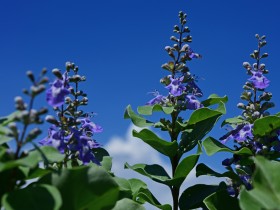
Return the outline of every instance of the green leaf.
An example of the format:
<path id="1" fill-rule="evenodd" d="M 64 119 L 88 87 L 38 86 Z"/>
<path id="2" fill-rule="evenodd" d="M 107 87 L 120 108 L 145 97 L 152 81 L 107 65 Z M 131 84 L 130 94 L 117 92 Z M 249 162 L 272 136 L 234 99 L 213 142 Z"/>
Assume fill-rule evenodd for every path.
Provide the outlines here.
<path id="1" fill-rule="evenodd" d="M 130 185 L 130 188 L 132 192 L 133 198 L 133 200 L 138 202 L 139 203 L 143 203 L 147 202 L 156 207 L 163 210 L 171 210 L 171 206 L 167 204 L 161 205 L 159 202 L 149 190 L 146 184 L 142 181 L 138 179 L 129 179 L 128 181 Z M 127 189 L 128 186 L 126 182 L 125 185 L 125 187 L 123 187 L 124 185 L 122 185 L 122 187 Z"/>
<path id="2" fill-rule="evenodd" d="M 118 201 L 116 205 L 112 210 L 145 210 L 145 208 L 143 206 L 136 202 L 132 200 L 125 198 L 123 199 Z"/>
<path id="3" fill-rule="evenodd" d="M 221 174 L 217 172 L 216 172 L 204 164 L 203 163 L 199 163 L 196 168 L 196 176 L 198 177 L 203 175 L 219 177 L 226 177 L 230 178 L 234 180 L 238 180 L 240 179 L 237 174 L 236 174 L 232 171 L 227 171 Z"/>
<path id="4" fill-rule="evenodd" d="M 63 160 L 64 159 L 64 155 L 60 153 L 59 152 L 58 150 L 53 147 L 47 146 L 43 146 L 45 147 L 40 147 L 40 150 L 42 151 L 34 150 L 30 152 L 29 152 L 28 156 L 25 157 L 17 160 L 13 160 L 2 163 L 0 161 L 0 171 L 8 170 L 9 169 L 20 166 L 23 166 L 32 168 L 36 166 L 39 162 L 44 161 L 44 157 L 47 158 L 48 162 L 51 163 L 59 162 Z M 41 152 L 43 152 L 44 156 L 43 158 Z"/>
<path id="5" fill-rule="evenodd" d="M 171 186 L 172 185 L 170 176 L 168 174 L 162 166 L 155 164 L 151 165 L 143 164 L 136 164 L 132 166 L 127 163 L 125 163 L 125 168 L 128 168 L 133 170 L 143 175 L 148 177 L 157 182 L 165 184 L 169 186 Z"/>
<path id="6" fill-rule="evenodd" d="M 31 210 L 35 209 L 46 210 L 59 210 L 62 204 L 62 202 L 60 194 L 56 187 L 55 187 L 48 185 L 32 185 L 23 189 L 17 190 L 4 195 L 2 199 L 2 203 L 4 208 L 7 210 Z"/>
<path id="7" fill-rule="evenodd" d="M 0 145 L 9 141 L 13 139 L 13 137 L 11 137 L 7 136 L 7 134 L 9 131 L 9 129 L 5 127 L 0 125 Z"/>
<path id="8" fill-rule="evenodd" d="M 160 138 L 154 133 L 150 130 L 146 129 L 144 129 L 139 132 L 138 132 L 135 130 L 133 130 L 133 136 L 139 138 L 152 147 L 159 152 L 169 157 L 172 157 L 176 155 L 177 153 L 178 148 L 178 144 L 177 141 L 169 142 L 164 140 Z"/>
<path id="9" fill-rule="evenodd" d="M 180 150 L 184 152 L 190 151 L 192 149 L 197 145 L 198 141 L 202 140 L 212 129 L 215 124 L 220 117 L 221 117 L 222 113 L 218 111 L 212 110 L 208 108 L 200 108 L 202 109 L 195 110 L 190 117 L 190 118 L 186 127 L 186 130 L 182 133 L 181 140 L 179 144 Z"/>
<path id="10" fill-rule="evenodd" d="M 166 114 L 170 114 L 174 111 L 174 107 L 168 107 L 162 106 L 158 104 L 156 104 L 152 106 L 149 105 L 143 106 L 138 107 L 138 110 L 137 110 L 139 114 L 146 115 L 153 115 L 151 114 L 155 111 L 161 111 L 165 113 Z"/>
<path id="11" fill-rule="evenodd" d="M 195 166 L 196 165 L 198 160 L 201 153 L 201 146 L 199 143 L 198 153 L 193 155 L 188 156 L 186 157 L 182 160 L 180 162 L 176 168 L 175 173 L 173 178 L 173 182 L 175 186 L 179 188 L 182 184 L 187 176 L 188 176 L 191 171 Z"/>
<path id="12" fill-rule="evenodd" d="M 111 171 L 112 165 L 112 157 L 110 157 L 108 152 L 103 148 L 96 148 L 92 149 L 94 154 L 96 158 L 101 164 L 101 165 L 105 170 L 110 171 Z"/>
<path id="13" fill-rule="evenodd" d="M 97 166 L 93 166 L 89 167 L 84 166 L 82 167 L 77 167 L 70 169 L 64 169 L 59 173 L 55 173 L 49 174 L 42 178 L 39 182 L 50 184 L 58 188 L 62 197 L 63 203 L 61 210 L 79 210 L 86 209 L 103 210 L 112 209 L 117 201 L 119 192 L 119 186 L 109 174 L 102 168 Z"/>
<path id="14" fill-rule="evenodd" d="M 205 107 L 207 107 L 215 104 L 219 104 L 221 102 L 226 103 L 228 101 L 228 97 L 227 96 L 221 97 L 217 96 L 219 95 L 213 94 L 209 96 L 208 99 L 205 100 L 201 102 L 204 106 Z"/>
<path id="15" fill-rule="evenodd" d="M 241 117 L 243 116 L 236 116 L 238 117 L 230 118 L 229 118 L 223 121 L 221 125 L 221 127 L 222 127 L 228 124 L 232 125 L 233 124 L 240 124 L 244 122 L 245 120 Z"/>
<path id="16" fill-rule="evenodd" d="M 214 193 L 209 196 L 203 201 L 206 206 L 209 210 L 240 210 L 239 204 L 238 203 L 238 199 L 230 196 L 229 195 L 227 191 L 228 190 L 221 190 Z"/>
<path id="17" fill-rule="evenodd" d="M 277 129 L 280 129 L 280 117 L 274 116 L 268 116 L 266 117 L 265 117 L 258 119 L 254 122 L 253 133 L 256 136 L 264 136 L 271 135 L 271 133 Z"/>
<path id="18" fill-rule="evenodd" d="M 201 208 L 205 209 L 206 207 L 204 203 L 203 202 L 204 199 L 215 192 L 223 187 L 223 189 L 225 184 L 217 185 L 212 185 L 198 184 L 188 188 L 184 191 L 180 197 L 179 201 L 179 205 L 180 209 L 190 209 Z"/>
<path id="19" fill-rule="evenodd" d="M 211 137 L 207 137 L 202 143 L 204 148 L 207 155 L 210 156 L 218 152 L 229 152 L 234 154 L 243 155 L 252 155 L 252 151 L 249 148 L 245 147 L 244 147 L 237 151 L 235 151 L 231 149 L 215 139 Z"/>
<path id="20" fill-rule="evenodd" d="M 131 119 L 132 123 L 137 126 L 140 127 L 145 127 L 152 126 L 154 123 L 150 121 L 147 120 L 139 115 L 138 115 L 134 112 L 133 111 L 130 105 L 128 105 L 125 111 L 124 118 L 127 119 Z"/>
<path id="21" fill-rule="evenodd" d="M 20 115 L 21 111 L 16 111 L 7 116 L 1 118 L 0 121 L 0 125 L 5 126 L 12 122 L 14 122 L 16 117 Z"/>
<path id="22" fill-rule="evenodd" d="M 253 186 L 254 186 L 253 190 L 249 191 L 242 189 L 240 196 L 240 205 L 243 210 L 252 210 L 250 209 L 259 210 L 267 209 L 272 210 L 280 210 L 280 183 L 279 179 L 280 163 L 275 161 L 270 161 L 260 156 L 255 158 L 256 169 L 252 179 Z"/>

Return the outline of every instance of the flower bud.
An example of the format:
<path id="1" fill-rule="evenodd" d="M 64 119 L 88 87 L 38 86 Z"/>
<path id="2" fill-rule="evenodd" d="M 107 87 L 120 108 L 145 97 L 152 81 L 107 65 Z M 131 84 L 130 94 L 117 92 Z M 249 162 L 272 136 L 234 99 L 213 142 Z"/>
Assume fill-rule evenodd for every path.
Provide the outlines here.
<path id="1" fill-rule="evenodd" d="M 170 39 L 171 40 L 176 42 L 180 42 L 179 41 L 175 36 L 171 36 Z"/>
<path id="2" fill-rule="evenodd" d="M 241 109 L 245 109 L 246 108 L 244 104 L 243 103 L 239 103 L 238 102 L 237 107 Z"/>
<path id="3" fill-rule="evenodd" d="M 52 72 L 57 78 L 62 79 L 63 77 L 59 69 L 56 68 L 52 70 Z"/>
<path id="4" fill-rule="evenodd" d="M 50 115 L 47 115 L 45 118 L 46 121 L 52 124 L 58 125 L 59 124 L 57 120 L 55 119 L 56 118 Z"/>
<path id="5" fill-rule="evenodd" d="M 263 64 L 260 64 L 259 68 L 260 70 L 264 70 L 265 68 L 265 64 L 261 63 Z"/>
<path id="6" fill-rule="evenodd" d="M 27 71 L 26 74 L 33 84 L 35 82 L 35 78 L 32 72 L 33 71 Z"/>

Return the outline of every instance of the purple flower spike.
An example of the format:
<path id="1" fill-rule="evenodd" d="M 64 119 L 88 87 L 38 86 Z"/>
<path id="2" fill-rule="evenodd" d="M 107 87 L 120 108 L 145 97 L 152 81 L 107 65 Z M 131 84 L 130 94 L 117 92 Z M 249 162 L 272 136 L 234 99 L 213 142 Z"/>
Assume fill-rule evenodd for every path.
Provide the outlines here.
<path id="1" fill-rule="evenodd" d="M 81 119 L 82 127 L 87 132 L 95 133 L 99 133 L 103 131 L 102 127 L 98 125 L 97 125 L 91 121 L 90 120 L 88 117 L 86 118 Z"/>
<path id="2" fill-rule="evenodd" d="M 69 89 L 68 79 L 66 74 L 65 72 L 62 79 L 57 79 L 52 83 L 50 88 L 46 91 L 46 97 L 48 104 L 54 107 L 57 107 L 63 104 L 65 96 L 66 96 L 71 92 L 67 89 Z"/>
<path id="3" fill-rule="evenodd" d="M 239 142 L 243 142 L 244 141 L 248 138 L 252 138 L 253 137 L 252 130 L 253 125 L 251 124 L 248 124 L 244 125 L 242 129 L 239 129 L 241 130 L 232 137 Z"/>
<path id="4" fill-rule="evenodd" d="M 188 81 L 188 86 L 190 89 L 190 90 L 193 94 L 194 95 L 198 97 L 202 97 L 203 95 L 202 91 L 201 90 L 193 80 L 189 82 Z"/>
<path id="5" fill-rule="evenodd" d="M 254 86 L 255 87 L 260 89 L 264 89 L 268 87 L 270 82 L 259 70 L 258 72 L 254 72 L 252 77 L 247 80 L 250 81 Z"/>
<path id="6" fill-rule="evenodd" d="M 171 82 L 170 83 L 166 88 L 170 90 L 168 91 L 174 96 L 178 96 L 182 95 L 184 90 L 186 90 L 186 88 L 182 83 L 182 82 L 184 78 L 185 77 L 177 78 L 172 78 L 170 74 L 169 76 L 168 76 Z"/>
<path id="7" fill-rule="evenodd" d="M 195 110 L 199 108 L 203 107 L 203 106 L 197 99 L 194 95 L 187 95 L 186 98 L 186 104 L 187 102 L 186 108 L 191 110 Z"/>

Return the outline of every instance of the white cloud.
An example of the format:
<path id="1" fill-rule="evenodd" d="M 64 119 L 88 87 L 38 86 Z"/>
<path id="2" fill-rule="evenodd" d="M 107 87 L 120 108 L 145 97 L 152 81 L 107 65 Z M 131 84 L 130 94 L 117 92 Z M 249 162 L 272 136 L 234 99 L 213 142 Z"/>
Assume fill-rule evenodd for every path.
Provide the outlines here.
<path id="1" fill-rule="evenodd" d="M 112 170 L 117 176 L 127 178 L 137 178 L 143 180 L 148 186 L 150 190 L 161 203 L 172 203 L 172 199 L 170 191 L 168 187 L 164 185 L 155 182 L 129 169 L 124 169 L 124 163 L 127 162 L 131 165 L 139 163 L 152 164 L 158 164 L 162 166 L 170 175 L 171 173 L 171 167 L 167 161 L 163 157 L 163 156 L 141 140 L 132 136 L 132 129 L 139 130 L 140 129 L 132 125 L 128 129 L 126 135 L 122 137 L 115 136 L 110 139 L 108 143 L 105 147 L 108 151 L 111 157 L 113 157 L 113 165 Z M 209 184 L 213 184 L 218 183 L 222 180 L 214 177 L 203 176 L 196 178 L 195 174 L 195 170 L 192 170 L 181 188 L 183 190 L 190 186 L 200 183 Z M 152 210 L 157 209 L 150 205 L 146 205 L 146 210 Z"/>

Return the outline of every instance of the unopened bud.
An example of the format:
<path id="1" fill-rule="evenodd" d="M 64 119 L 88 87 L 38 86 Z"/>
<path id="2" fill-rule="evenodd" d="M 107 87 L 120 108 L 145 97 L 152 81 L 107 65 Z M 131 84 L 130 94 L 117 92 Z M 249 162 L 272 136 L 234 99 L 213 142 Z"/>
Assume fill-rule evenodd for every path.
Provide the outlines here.
<path id="1" fill-rule="evenodd" d="M 52 70 L 52 72 L 57 78 L 62 79 L 63 78 L 61 73 L 59 69 L 56 68 Z"/>
<path id="2" fill-rule="evenodd" d="M 46 121 L 52 124 L 58 125 L 59 124 L 57 120 L 55 119 L 56 118 L 50 115 L 47 115 L 45 118 Z"/>
<path id="3" fill-rule="evenodd" d="M 35 78 L 32 72 L 33 71 L 27 71 L 26 74 L 31 81 L 31 82 L 35 82 Z"/>
<path id="4" fill-rule="evenodd" d="M 245 105 L 243 103 L 239 103 L 238 102 L 237 107 L 241 109 L 245 109 Z"/>

